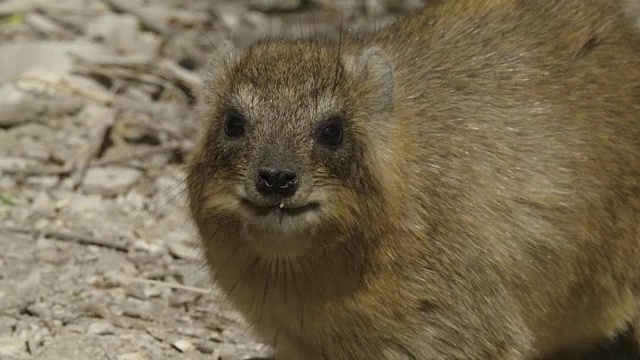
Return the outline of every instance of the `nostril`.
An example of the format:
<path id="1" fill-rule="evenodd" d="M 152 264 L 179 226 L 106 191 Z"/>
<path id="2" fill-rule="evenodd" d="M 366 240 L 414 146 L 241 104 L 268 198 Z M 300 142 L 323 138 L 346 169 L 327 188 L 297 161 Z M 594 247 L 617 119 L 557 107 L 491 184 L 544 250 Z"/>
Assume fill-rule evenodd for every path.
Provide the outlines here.
<path id="1" fill-rule="evenodd" d="M 258 177 L 256 183 L 256 187 L 259 193 L 266 195 L 270 194 L 274 192 L 274 187 L 278 181 L 279 171 L 275 169 L 271 168 L 263 168 L 258 171 Z"/>
<path id="2" fill-rule="evenodd" d="M 292 196 L 295 192 L 297 188 L 297 177 L 296 173 L 288 169 L 284 169 L 279 171 L 278 178 L 277 187 L 276 191 L 281 195 L 287 197 Z"/>
<path id="3" fill-rule="evenodd" d="M 289 186 L 290 186 L 296 182 L 297 180 L 296 174 L 293 171 L 285 169 L 279 173 L 278 180 L 279 187 L 283 188 Z"/>
<path id="4" fill-rule="evenodd" d="M 276 169 L 270 168 L 264 168 L 259 170 L 259 180 L 268 186 L 274 186 L 274 185 L 278 180 L 278 172 Z"/>

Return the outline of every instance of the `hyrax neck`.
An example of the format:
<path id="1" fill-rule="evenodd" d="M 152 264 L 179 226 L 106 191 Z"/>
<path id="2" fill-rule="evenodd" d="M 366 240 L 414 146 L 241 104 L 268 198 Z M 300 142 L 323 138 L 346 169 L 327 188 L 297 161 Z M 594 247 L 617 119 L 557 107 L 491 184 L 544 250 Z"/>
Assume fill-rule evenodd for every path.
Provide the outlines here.
<path id="1" fill-rule="evenodd" d="M 287 297 L 296 296 L 304 298 L 320 299 L 330 297 L 339 297 L 349 293 L 359 286 L 359 279 L 369 266 L 362 255 L 356 255 L 356 250 L 346 245 L 337 244 L 329 248 L 311 252 L 303 255 L 289 256 L 285 254 L 271 254 L 259 253 L 237 244 L 233 248 L 221 247 L 207 251 L 216 281 L 233 295 L 237 287 L 246 287 L 248 291 L 260 291 L 267 286 L 268 295 L 276 300 L 283 300 Z"/>

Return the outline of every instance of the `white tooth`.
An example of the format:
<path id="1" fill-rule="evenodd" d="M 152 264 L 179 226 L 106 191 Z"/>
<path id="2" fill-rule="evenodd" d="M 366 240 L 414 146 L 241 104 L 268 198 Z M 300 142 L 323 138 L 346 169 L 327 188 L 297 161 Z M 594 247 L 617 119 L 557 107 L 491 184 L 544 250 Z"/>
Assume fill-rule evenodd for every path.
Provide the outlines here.
<path id="1" fill-rule="evenodd" d="M 281 208 L 281 210 L 284 206 L 284 202 L 282 202 L 279 204 L 279 208 Z"/>

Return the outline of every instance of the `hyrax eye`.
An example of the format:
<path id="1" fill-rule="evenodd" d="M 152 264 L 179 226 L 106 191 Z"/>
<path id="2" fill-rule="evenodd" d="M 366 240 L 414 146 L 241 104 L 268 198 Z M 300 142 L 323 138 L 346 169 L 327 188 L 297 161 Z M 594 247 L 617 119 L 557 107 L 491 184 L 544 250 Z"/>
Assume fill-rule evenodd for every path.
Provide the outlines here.
<path id="1" fill-rule="evenodd" d="M 343 124 L 343 118 L 336 116 L 330 118 L 321 125 L 320 130 L 318 136 L 319 141 L 325 145 L 334 146 L 338 145 L 342 142 L 343 138 L 344 131 Z"/>
<path id="2" fill-rule="evenodd" d="M 225 116 L 224 130 L 226 135 L 230 137 L 236 138 L 242 136 L 245 131 L 245 120 L 243 116 L 234 110 L 229 112 Z"/>

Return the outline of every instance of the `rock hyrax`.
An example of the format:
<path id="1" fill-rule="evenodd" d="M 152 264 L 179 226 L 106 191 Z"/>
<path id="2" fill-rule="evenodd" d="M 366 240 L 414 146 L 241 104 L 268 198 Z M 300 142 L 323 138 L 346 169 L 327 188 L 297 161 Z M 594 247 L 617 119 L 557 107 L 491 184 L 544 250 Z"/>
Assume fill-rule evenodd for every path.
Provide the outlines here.
<path id="1" fill-rule="evenodd" d="M 640 318 L 640 44 L 632 22 L 607 0 L 435 0 L 421 11 L 368 36 L 345 36 L 340 41 L 266 39 L 241 50 L 227 42 L 216 54 L 201 112 L 205 127 L 190 160 L 188 182 L 190 205 L 214 279 L 249 322 L 257 335 L 274 346 L 277 359 L 339 359 L 350 360 L 443 359 L 530 360 L 562 351 L 575 352 L 614 334 Z"/>

